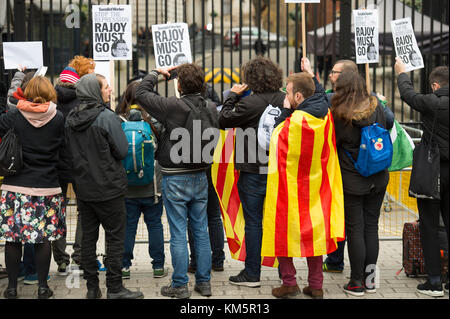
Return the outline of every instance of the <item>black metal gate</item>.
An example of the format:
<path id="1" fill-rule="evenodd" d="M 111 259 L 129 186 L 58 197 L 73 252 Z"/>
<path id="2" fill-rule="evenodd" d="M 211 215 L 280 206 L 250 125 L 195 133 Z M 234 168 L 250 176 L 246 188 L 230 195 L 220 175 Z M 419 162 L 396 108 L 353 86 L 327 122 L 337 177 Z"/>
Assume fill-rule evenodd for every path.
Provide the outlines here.
<path id="1" fill-rule="evenodd" d="M 140 71 L 147 72 L 155 66 L 151 35 L 151 25 L 169 22 L 188 22 L 193 60 L 205 68 L 207 79 L 219 94 L 240 80 L 239 67 L 255 55 L 255 42 L 260 38 L 265 48 L 263 54 L 277 62 L 286 74 L 299 71 L 299 58 L 302 54 L 301 31 L 301 6 L 297 4 L 285 4 L 283 0 L 116 0 L 112 1 L 88 0 L 8 0 L 0 8 L 0 27 L 3 41 L 43 41 L 44 63 L 49 67 L 48 76 L 53 81 L 74 55 L 92 56 L 91 6 L 95 4 L 132 4 L 134 17 L 133 36 L 133 61 L 116 61 L 115 70 L 116 76 L 115 91 L 118 98 L 125 89 L 128 81 Z M 383 10 L 384 17 L 401 18 L 410 13 L 425 62 L 425 68 L 412 73 L 413 81 L 417 89 L 423 92 L 430 91 L 427 76 L 436 65 L 448 65 L 449 13 L 447 0 L 365 0 L 322 0 L 320 4 L 306 4 L 307 55 L 313 61 L 314 69 L 325 86 L 329 88 L 328 75 L 335 61 L 342 58 L 354 58 L 354 47 L 351 26 L 351 9 L 373 6 Z M 380 63 L 370 65 L 372 90 L 386 96 L 398 120 L 412 124 L 419 121 L 418 115 L 400 100 L 396 87 L 394 65 L 395 53 L 392 49 L 392 36 L 384 31 L 390 22 L 385 19 L 380 24 Z M 65 20 L 78 9 L 80 27 L 66 28 Z M 4 64 L 0 63 L 1 79 L 8 84 L 14 72 L 4 69 Z M 159 94 L 173 95 L 172 87 L 167 83 L 160 83 Z"/>

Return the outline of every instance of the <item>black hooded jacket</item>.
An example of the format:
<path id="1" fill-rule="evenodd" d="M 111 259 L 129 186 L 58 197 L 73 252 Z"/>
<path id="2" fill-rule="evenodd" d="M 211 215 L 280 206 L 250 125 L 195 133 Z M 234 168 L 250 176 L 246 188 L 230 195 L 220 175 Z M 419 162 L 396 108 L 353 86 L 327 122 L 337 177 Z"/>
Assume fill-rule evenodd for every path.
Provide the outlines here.
<path id="1" fill-rule="evenodd" d="M 67 117 L 71 110 L 78 106 L 80 102 L 77 97 L 75 87 L 73 84 L 61 83 L 57 83 L 55 88 L 57 95 L 57 109 L 62 112 L 65 121 Z M 72 171 L 72 156 L 69 149 L 67 147 L 64 143 L 64 147 L 60 148 L 60 157 L 58 167 L 58 175 L 60 179 L 66 181 L 73 182 Z"/>
<path id="2" fill-rule="evenodd" d="M 83 77 L 77 82 L 76 89 L 77 96 L 80 101 L 80 105 L 74 108 L 67 117 L 66 124 L 66 130 L 67 142 L 73 158 L 73 175 L 77 188 L 77 197 L 81 200 L 95 202 L 109 200 L 125 194 L 127 190 L 127 178 L 121 160 L 125 158 L 128 150 L 128 143 L 120 123 L 119 117 L 103 103 L 98 82 L 94 73 Z"/>

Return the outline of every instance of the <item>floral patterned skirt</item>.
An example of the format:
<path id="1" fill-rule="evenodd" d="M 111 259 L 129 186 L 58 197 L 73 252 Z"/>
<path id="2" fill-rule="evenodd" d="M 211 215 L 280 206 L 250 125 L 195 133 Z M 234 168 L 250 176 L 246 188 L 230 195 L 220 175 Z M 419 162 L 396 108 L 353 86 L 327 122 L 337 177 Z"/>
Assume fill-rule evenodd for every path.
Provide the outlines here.
<path id="1" fill-rule="evenodd" d="M 65 209 L 64 200 L 62 194 L 46 196 L 34 196 L 6 191 L 1 191 L 0 214 L 0 238 L 10 242 L 33 243 L 42 243 L 45 239 L 49 241 L 54 241 L 64 236 L 66 232 Z"/>

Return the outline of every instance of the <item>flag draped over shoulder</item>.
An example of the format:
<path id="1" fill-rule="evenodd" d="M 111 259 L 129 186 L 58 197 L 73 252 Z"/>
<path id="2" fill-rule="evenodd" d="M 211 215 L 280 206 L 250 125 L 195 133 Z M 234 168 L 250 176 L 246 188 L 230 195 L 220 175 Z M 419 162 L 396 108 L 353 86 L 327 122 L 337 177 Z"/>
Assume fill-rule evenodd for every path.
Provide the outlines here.
<path id="1" fill-rule="evenodd" d="M 318 256 L 330 253 L 337 249 L 337 241 L 344 240 L 344 213 L 343 190 L 341 174 L 336 148 L 333 117 L 329 111 L 324 119 L 316 118 L 305 112 L 297 110 L 289 118 L 275 128 L 272 134 L 270 145 L 267 190 L 263 221 L 263 229 L 262 256 L 307 257 Z"/>
<path id="2" fill-rule="evenodd" d="M 234 145 L 235 139 L 234 130 L 228 130 L 226 131 L 221 131 L 221 135 L 214 154 L 214 161 L 211 170 L 211 175 L 214 186 L 218 195 L 222 216 L 223 222 L 228 244 L 232 258 L 245 262 L 246 255 L 245 240 L 245 222 L 243 214 L 243 209 L 240 200 L 237 187 L 237 182 L 239 177 L 239 173 L 234 166 Z M 266 257 L 262 259 L 262 265 L 272 267 L 277 267 L 278 265 L 276 258 L 270 257 Z"/>

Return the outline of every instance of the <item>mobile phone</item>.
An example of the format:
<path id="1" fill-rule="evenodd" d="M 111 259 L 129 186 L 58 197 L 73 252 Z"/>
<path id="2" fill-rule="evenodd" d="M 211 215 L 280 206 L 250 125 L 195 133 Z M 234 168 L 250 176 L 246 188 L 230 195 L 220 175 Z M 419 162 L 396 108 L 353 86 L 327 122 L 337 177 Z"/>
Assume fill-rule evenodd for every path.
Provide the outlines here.
<path id="1" fill-rule="evenodd" d="M 177 78 L 177 73 L 176 69 L 172 69 L 174 70 L 170 70 L 169 72 L 170 76 L 166 79 L 168 80 L 171 80 Z"/>

